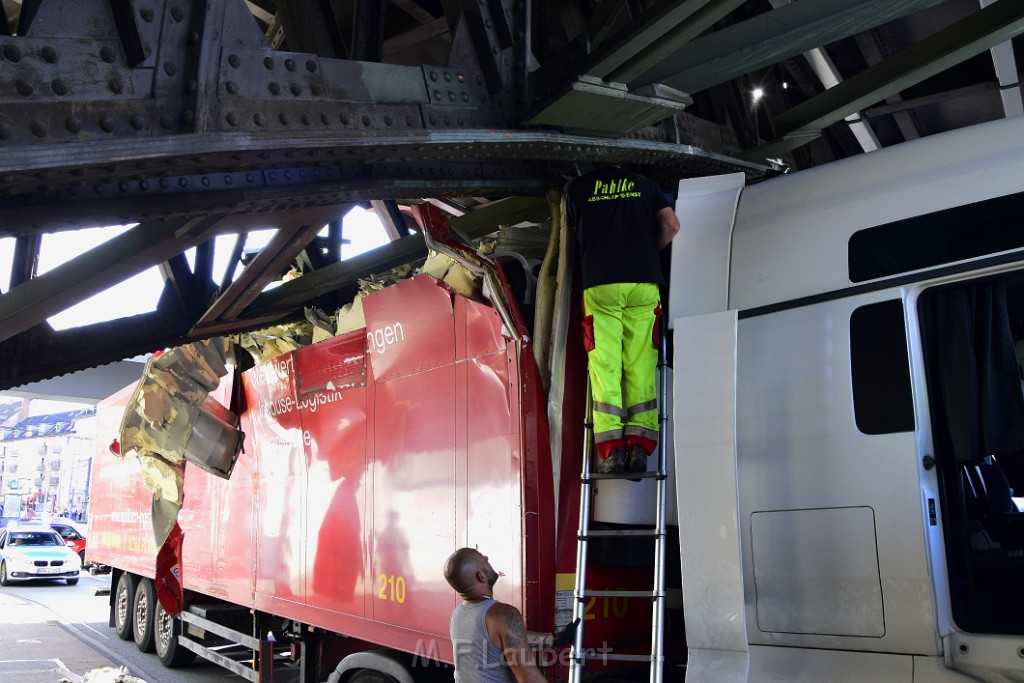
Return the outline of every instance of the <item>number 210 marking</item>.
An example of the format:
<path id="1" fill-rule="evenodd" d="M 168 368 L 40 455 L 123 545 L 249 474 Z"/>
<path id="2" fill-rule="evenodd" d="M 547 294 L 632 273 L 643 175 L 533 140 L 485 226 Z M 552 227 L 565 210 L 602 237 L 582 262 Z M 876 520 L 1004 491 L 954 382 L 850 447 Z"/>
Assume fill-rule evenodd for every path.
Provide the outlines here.
<path id="1" fill-rule="evenodd" d="M 406 596 L 406 584 L 403 576 L 386 575 L 381 573 L 378 578 L 380 584 L 380 588 L 377 597 L 382 600 L 388 600 L 400 603 L 404 603 Z"/>

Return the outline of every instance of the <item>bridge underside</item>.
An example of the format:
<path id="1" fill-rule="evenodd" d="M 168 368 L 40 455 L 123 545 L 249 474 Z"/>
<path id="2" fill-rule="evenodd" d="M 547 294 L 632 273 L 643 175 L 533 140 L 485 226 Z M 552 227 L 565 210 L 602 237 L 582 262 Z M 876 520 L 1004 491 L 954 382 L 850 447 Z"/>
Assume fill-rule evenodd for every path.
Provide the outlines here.
<path id="1" fill-rule="evenodd" d="M 14 240 L 10 283 L 0 285 L 0 390 L 186 342 L 296 319 L 309 304 L 330 308 L 350 300 L 359 277 L 425 256 L 424 241 L 406 208 L 432 201 L 470 238 L 522 220 L 544 220 L 547 193 L 596 161 L 626 162 L 672 188 L 679 178 L 741 171 L 751 183 L 783 168 L 793 171 L 948 129 L 1022 112 L 1015 57 L 1024 25 L 1024 5 L 1014 0 L 830 0 L 791 3 L 786 0 L 389 0 L 209 0 L 3 0 L 0 35 L 0 236 Z M 46 319 L 154 265 L 160 268 L 166 284 L 157 311 L 57 332 Z M 37 273 L 42 235 L 87 227 L 132 224 L 136 227 L 44 274 Z M 341 219 L 355 205 L 375 210 L 393 242 L 357 259 L 340 261 Z M 213 237 L 239 234 L 231 258 L 242 260 L 245 233 L 269 227 L 279 231 L 235 279 L 213 279 Z M 273 290 L 263 290 L 297 261 L 305 275 Z"/>

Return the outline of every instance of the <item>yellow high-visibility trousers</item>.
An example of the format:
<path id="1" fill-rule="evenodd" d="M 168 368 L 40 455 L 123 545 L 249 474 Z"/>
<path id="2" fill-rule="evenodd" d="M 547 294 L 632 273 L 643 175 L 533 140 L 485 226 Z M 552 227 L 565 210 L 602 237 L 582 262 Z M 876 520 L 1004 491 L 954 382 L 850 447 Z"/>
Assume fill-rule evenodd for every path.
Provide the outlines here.
<path id="1" fill-rule="evenodd" d="M 628 451 L 633 444 L 640 444 L 648 454 L 653 453 L 658 441 L 658 416 L 656 396 L 656 370 L 658 359 L 658 333 L 657 320 L 661 313 L 658 286 L 651 283 L 613 283 L 588 288 L 583 292 L 584 312 L 584 340 L 588 353 L 588 368 L 591 385 L 595 445 L 599 455 L 605 458 L 614 447 L 623 447 Z"/>

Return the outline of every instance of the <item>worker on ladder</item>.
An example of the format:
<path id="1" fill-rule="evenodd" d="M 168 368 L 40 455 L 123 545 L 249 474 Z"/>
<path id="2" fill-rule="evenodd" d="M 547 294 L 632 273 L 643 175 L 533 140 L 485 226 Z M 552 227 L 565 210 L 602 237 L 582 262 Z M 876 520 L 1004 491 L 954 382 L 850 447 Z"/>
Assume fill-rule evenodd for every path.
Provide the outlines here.
<path id="1" fill-rule="evenodd" d="M 639 473 L 647 470 L 647 458 L 657 448 L 659 431 L 655 375 L 658 358 L 659 318 L 661 314 L 659 287 L 665 285 L 659 255 L 680 229 L 680 224 L 664 193 L 651 179 L 613 164 L 595 164 L 595 169 L 568 183 L 566 202 L 567 223 L 575 229 L 581 264 L 584 312 L 584 342 L 587 349 L 593 411 L 594 444 L 599 458 L 594 471 L 600 474 Z"/>

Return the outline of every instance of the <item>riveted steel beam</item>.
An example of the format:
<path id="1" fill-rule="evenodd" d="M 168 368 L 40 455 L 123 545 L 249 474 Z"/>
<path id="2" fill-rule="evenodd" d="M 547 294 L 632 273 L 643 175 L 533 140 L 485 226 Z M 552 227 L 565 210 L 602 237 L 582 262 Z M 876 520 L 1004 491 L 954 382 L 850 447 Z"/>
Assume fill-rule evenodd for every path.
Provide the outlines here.
<path id="1" fill-rule="evenodd" d="M 209 239 L 209 231 L 218 218 L 197 218 L 189 220 L 162 221 L 140 225 L 45 273 L 21 284 L 0 297 L 0 341 L 10 338 L 43 322 L 49 317 L 104 290 L 110 286 L 174 256 Z"/>
<path id="2" fill-rule="evenodd" d="M 97 366 L 184 343 L 187 319 L 173 311 L 154 311 L 154 312 L 57 332 L 47 329 L 42 325 L 14 338 L 0 342 L 0 357 L 4 357 L 4 363 L 0 365 L 0 392 L 27 383 Z"/>
<path id="3" fill-rule="evenodd" d="M 263 290 L 269 283 L 279 279 L 282 273 L 316 236 L 324 225 L 318 224 L 280 229 L 242 273 L 214 302 L 199 319 L 191 330 L 191 334 L 203 334 L 203 328 L 220 319 L 229 320 L 236 318 Z"/>
<path id="4" fill-rule="evenodd" d="M 643 73 L 631 73 L 624 79 L 633 87 L 648 83 L 659 82 L 689 93 L 694 93 L 807 51 L 936 4 L 941 0 L 815 0 L 815 2 L 794 2 L 695 40 L 657 61 L 648 62 Z"/>
<path id="5" fill-rule="evenodd" d="M 382 224 L 384 229 L 390 240 L 396 240 L 411 234 L 411 231 L 406 221 L 397 204 L 394 200 L 371 200 L 370 204 Z"/>
<path id="6" fill-rule="evenodd" d="M 1024 3 L 1001 0 L 937 32 L 913 46 L 851 77 L 834 87 L 785 112 L 774 121 L 778 138 L 755 149 L 743 153 L 744 158 L 763 159 L 791 151 L 817 137 L 825 127 L 841 120 L 852 113 L 939 73 L 952 66 L 1024 32 Z"/>

